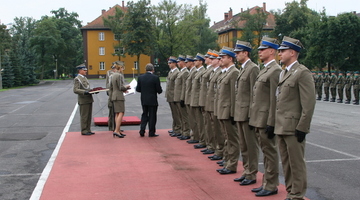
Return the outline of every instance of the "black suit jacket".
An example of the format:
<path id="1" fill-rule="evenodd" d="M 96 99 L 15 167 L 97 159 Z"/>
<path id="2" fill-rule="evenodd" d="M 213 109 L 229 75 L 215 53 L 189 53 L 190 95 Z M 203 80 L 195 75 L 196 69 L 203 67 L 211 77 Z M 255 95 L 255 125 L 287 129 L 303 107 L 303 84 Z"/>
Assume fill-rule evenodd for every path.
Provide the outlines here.
<path id="1" fill-rule="evenodd" d="M 160 81 L 159 77 L 149 72 L 146 72 L 146 73 L 138 77 L 138 83 L 136 89 L 136 91 L 141 93 L 141 101 L 142 105 L 154 106 L 158 106 L 157 95 L 158 94 L 162 93 L 162 88 L 160 84 Z"/>

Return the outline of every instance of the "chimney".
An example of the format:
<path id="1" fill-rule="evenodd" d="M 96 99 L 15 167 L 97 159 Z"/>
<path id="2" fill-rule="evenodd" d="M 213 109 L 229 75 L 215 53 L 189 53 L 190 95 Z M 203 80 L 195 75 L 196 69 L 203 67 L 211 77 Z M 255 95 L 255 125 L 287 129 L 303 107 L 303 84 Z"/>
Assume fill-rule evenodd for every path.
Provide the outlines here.
<path id="1" fill-rule="evenodd" d="M 231 7 L 230 6 L 229 14 L 228 12 L 229 16 L 228 14 L 229 19 L 232 19 L 233 15 Z"/>
<path id="2" fill-rule="evenodd" d="M 266 2 L 263 2 L 263 11 L 266 12 Z"/>
<path id="3" fill-rule="evenodd" d="M 107 11 L 104 9 L 102 9 L 102 15 Z"/>
<path id="4" fill-rule="evenodd" d="M 356 11 L 353 11 L 353 14 L 356 15 L 357 14 Z"/>
<path id="5" fill-rule="evenodd" d="M 228 19 L 228 13 L 224 13 L 224 20 L 227 21 Z"/>
<path id="6" fill-rule="evenodd" d="M 243 12 L 243 8 L 241 8 L 241 14 Z"/>
<path id="7" fill-rule="evenodd" d="M 122 6 L 124 9 L 124 1 L 122 1 Z"/>

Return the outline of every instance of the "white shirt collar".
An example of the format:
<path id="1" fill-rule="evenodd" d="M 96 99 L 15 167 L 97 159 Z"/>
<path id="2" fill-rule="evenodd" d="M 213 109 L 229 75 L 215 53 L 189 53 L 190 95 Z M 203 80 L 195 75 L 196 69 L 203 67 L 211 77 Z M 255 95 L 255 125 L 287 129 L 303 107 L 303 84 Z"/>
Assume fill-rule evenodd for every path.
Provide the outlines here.
<path id="1" fill-rule="evenodd" d="M 198 72 L 201 68 L 205 68 L 202 66 L 196 69 Z"/>
<path id="2" fill-rule="evenodd" d="M 249 62 L 250 59 L 246 60 L 241 66 L 243 69 L 244 67 L 245 66 L 247 62 Z"/>
<path id="3" fill-rule="evenodd" d="M 297 60 L 285 68 L 288 70 L 289 72 L 290 70 L 295 63 L 298 62 Z"/>
<path id="4" fill-rule="evenodd" d="M 276 61 L 274 60 L 276 59 L 272 59 L 272 60 L 265 64 L 263 65 L 266 67 L 271 63 Z"/>

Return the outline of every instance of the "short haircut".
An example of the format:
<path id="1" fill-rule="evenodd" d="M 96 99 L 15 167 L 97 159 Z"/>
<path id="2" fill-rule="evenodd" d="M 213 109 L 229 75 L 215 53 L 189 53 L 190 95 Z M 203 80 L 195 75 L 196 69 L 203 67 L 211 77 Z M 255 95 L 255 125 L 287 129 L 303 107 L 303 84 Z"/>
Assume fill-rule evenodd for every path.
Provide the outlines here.
<path id="1" fill-rule="evenodd" d="M 146 71 L 154 71 L 154 66 L 150 63 L 148 63 L 145 67 Z"/>

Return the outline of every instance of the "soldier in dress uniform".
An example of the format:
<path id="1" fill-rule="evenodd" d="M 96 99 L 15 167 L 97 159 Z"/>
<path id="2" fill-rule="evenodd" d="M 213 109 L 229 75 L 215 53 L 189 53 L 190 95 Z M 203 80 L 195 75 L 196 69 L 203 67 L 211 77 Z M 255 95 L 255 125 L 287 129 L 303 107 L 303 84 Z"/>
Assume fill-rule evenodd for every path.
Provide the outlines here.
<path id="1" fill-rule="evenodd" d="M 267 196 L 277 194 L 277 187 L 279 184 L 279 165 L 277 139 L 274 133 L 275 120 L 276 98 L 275 94 L 278 82 L 279 82 L 279 75 L 281 71 L 281 68 L 275 60 L 276 52 L 279 46 L 277 40 L 272 38 L 264 37 L 258 49 L 259 58 L 263 61 L 264 67 L 256 78 L 256 80 L 253 91 L 253 96 L 250 109 L 250 118 L 249 125 L 254 126 L 259 135 L 260 144 L 264 157 L 263 161 L 264 165 L 264 172 L 262 184 L 259 188 L 254 188 L 251 192 L 256 192 L 255 196 Z"/>
<path id="2" fill-rule="evenodd" d="M 345 90 L 346 98 L 347 98 L 345 102 L 345 104 L 350 104 L 351 98 L 351 91 L 353 79 L 352 75 L 350 71 L 347 71 L 347 75 L 345 81 Z"/>
<path id="3" fill-rule="evenodd" d="M 338 97 L 337 103 L 343 103 L 343 93 L 345 85 L 345 79 L 343 75 L 343 72 L 341 71 L 340 70 L 339 75 L 337 81 L 337 87 L 338 93 L 339 99 Z"/>
<path id="4" fill-rule="evenodd" d="M 235 96 L 236 91 L 235 85 L 239 72 L 234 63 L 236 58 L 236 55 L 232 48 L 227 47 L 223 47 L 220 54 L 221 58 L 221 63 L 224 67 L 223 74 L 218 80 L 217 85 L 217 116 L 220 121 L 221 129 L 223 129 L 225 133 L 225 147 L 227 152 L 227 156 L 225 158 L 225 164 L 223 168 L 216 170 L 221 174 L 231 174 L 237 172 L 237 167 L 239 155 L 239 137 L 236 128 L 234 119 L 235 103 Z"/>
<path id="5" fill-rule="evenodd" d="M 337 77 L 335 71 L 331 71 L 330 84 L 331 99 L 330 102 L 335 102 L 336 97 L 336 93 Z"/>
<path id="6" fill-rule="evenodd" d="M 281 73 L 276 94 L 277 98 L 275 121 L 275 133 L 278 138 L 278 143 L 280 155 L 283 167 L 287 195 L 286 200 L 297 199 L 303 199 L 307 188 L 307 181 L 305 155 L 306 134 L 310 132 L 310 126 L 316 102 L 316 94 L 313 79 L 309 69 L 297 61 L 299 53 L 303 46 L 299 40 L 284 36 L 279 52 L 280 61 L 284 64 L 285 68 Z"/>
<path id="7" fill-rule="evenodd" d="M 323 73 L 322 71 L 318 71 L 317 76 L 317 80 L 315 84 L 316 86 L 317 96 L 318 94 L 317 100 L 321 100 L 322 99 L 322 95 L 323 81 Z"/>
<path id="8" fill-rule="evenodd" d="M 253 126 L 249 125 L 250 115 L 250 106 L 253 99 L 253 88 L 255 84 L 256 78 L 260 72 L 259 67 L 255 63 L 250 60 L 250 53 L 252 49 L 250 42 L 238 41 L 237 40 L 235 50 L 237 61 L 241 63 L 240 72 L 237 80 L 235 101 L 234 120 L 236 122 L 239 138 L 239 146 L 233 147 L 240 149 L 243 161 L 243 166 L 244 170 L 240 179 L 244 178 L 240 183 L 240 185 L 248 185 L 256 183 L 256 175 L 258 171 L 259 143 L 258 136 L 259 138 L 259 133 L 255 131 Z"/>
<path id="9" fill-rule="evenodd" d="M 317 80 L 318 79 L 317 72 L 316 71 L 312 71 L 311 70 L 314 81 L 315 85 L 314 83 L 315 87 L 316 90 L 316 86 Z"/>
<path id="10" fill-rule="evenodd" d="M 211 113 L 206 111 L 205 104 L 206 104 L 208 88 L 210 77 L 210 76 L 213 72 L 214 67 L 212 65 L 212 60 L 210 57 L 213 51 L 209 48 L 208 51 L 205 55 L 205 61 L 206 69 L 202 74 L 200 81 L 200 90 L 199 101 L 199 105 L 201 108 L 203 116 L 204 122 L 204 138 L 206 146 L 206 147 L 207 148 L 200 151 L 204 154 L 214 154 L 215 150 L 214 141 L 215 136 L 214 135 L 215 133 L 213 128 L 212 127 L 211 117 Z"/>
<path id="11" fill-rule="evenodd" d="M 181 129 L 181 136 L 176 137 L 182 140 L 186 140 L 190 139 L 190 130 L 188 114 L 185 104 L 185 93 L 186 85 L 185 85 L 187 77 L 189 76 L 189 72 L 186 66 L 185 61 L 185 56 L 181 55 L 179 55 L 177 60 L 178 62 L 177 64 L 180 69 L 180 71 L 175 80 L 174 97 L 174 101 L 179 102 L 181 102 L 176 104 L 177 106 L 178 111 L 180 115 Z"/>
<path id="12" fill-rule="evenodd" d="M 206 93 L 205 111 L 209 113 L 210 117 L 209 127 L 210 131 L 208 131 L 209 137 L 209 143 L 211 143 L 214 149 L 214 155 L 208 157 L 209 159 L 214 160 L 222 160 L 224 153 L 224 134 L 220 128 L 220 123 L 215 114 L 215 104 L 217 83 L 217 79 L 221 73 L 222 68 L 220 65 L 220 61 L 221 57 L 219 57 L 219 52 L 213 50 L 210 54 L 209 58 L 211 59 L 211 66 L 213 66 L 212 72 L 209 78 L 207 94 Z"/>
<path id="13" fill-rule="evenodd" d="M 199 144 L 194 145 L 194 148 L 198 149 L 201 148 L 205 148 L 206 146 L 204 134 L 205 134 L 204 123 L 204 119 L 202 113 L 202 109 L 199 104 L 200 96 L 201 78 L 205 69 L 203 65 L 205 61 L 205 56 L 199 53 L 195 56 L 194 61 L 195 59 L 196 74 L 192 80 L 191 99 L 190 104 L 190 108 L 192 112 L 194 115 L 197 126 L 193 129 L 194 134 L 198 134 L 199 138 Z"/>
<path id="14" fill-rule="evenodd" d="M 324 90 L 325 96 L 323 100 L 325 101 L 329 101 L 329 93 L 330 79 L 329 72 L 327 71 L 325 71 L 325 76 L 324 74 L 323 80 Z"/>
<path id="15" fill-rule="evenodd" d="M 175 81 L 179 72 L 178 68 L 177 67 L 177 58 L 172 56 L 170 56 L 168 60 L 168 63 L 170 70 L 168 73 L 166 85 L 166 89 L 165 96 L 170 108 L 173 120 L 172 127 L 173 133 L 170 134 L 171 137 L 176 137 L 181 135 L 181 124 L 177 106 L 176 104 L 181 102 L 175 102 L 174 99 L 174 95 Z"/>
<path id="16" fill-rule="evenodd" d="M 91 131 L 91 127 L 92 107 L 93 99 L 92 94 L 89 93 L 90 89 L 90 84 L 88 80 L 85 76 L 87 72 L 87 68 L 84 66 L 77 66 L 78 74 L 74 79 L 73 92 L 78 95 L 78 102 L 79 106 L 80 114 L 81 135 L 91 135 L 95 134 L 95 133 Z"/>
<path id="17" fill-rule="evenodd" d="M 359 100 L 360 84 L 359 71 L 357 71 L 354 73 L 353 84 L 353 89 L 355 101 L 354 99 L 353 103 L 355 105 L 359 105 Z"/>
<path id="18" fill-rule="evenodd" d="M 192 87 L 192 81 L 196 75 L 197 71 L 195 65 L 195 61 L 193 56 L 187 54 L 185 62 L 189 71 L 189 75 L 187 79 L 186 78 L 185 99 L 185 104 L 187 108 L 189 120 L 190 130 L 191 128 L 191 134 L 190 132 L 191 138 L 186 142 L 190 144 L 199 143 L 200 137 L 199 133 L 197 131 L 197 125 L 195 119 L 195 114 L 193 113 L 194 109 L 191 109 L 190 102 L 191 104 L 191 99 L 192 93 L 191 95 Z"/>

